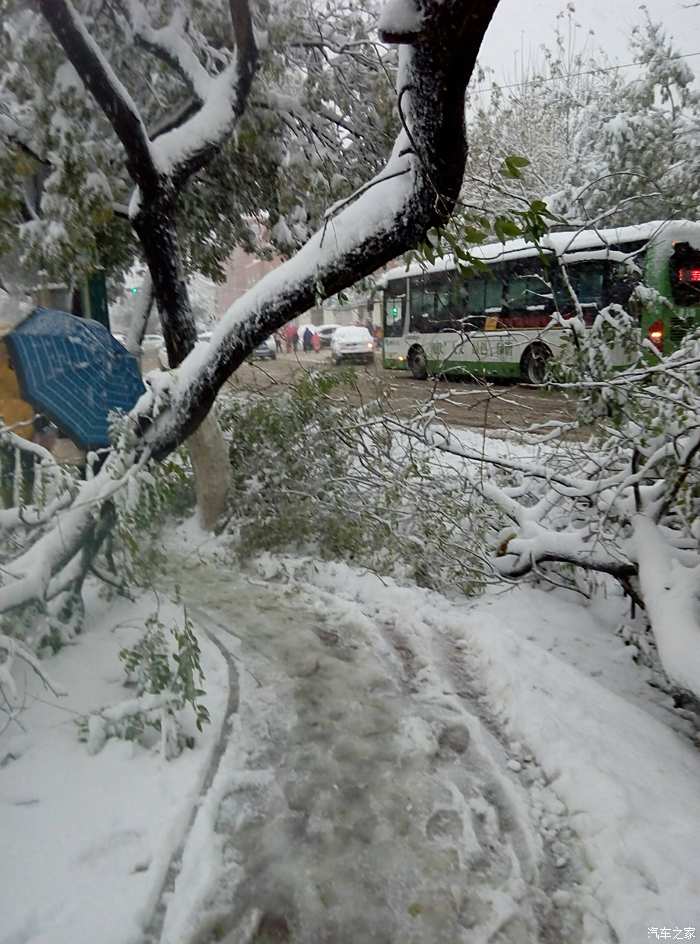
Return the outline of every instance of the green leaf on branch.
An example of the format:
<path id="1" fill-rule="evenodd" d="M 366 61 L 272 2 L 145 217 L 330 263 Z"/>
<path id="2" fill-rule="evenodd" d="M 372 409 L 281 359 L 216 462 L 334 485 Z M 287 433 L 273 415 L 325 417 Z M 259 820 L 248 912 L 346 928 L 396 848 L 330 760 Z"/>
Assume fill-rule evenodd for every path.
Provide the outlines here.
<path id="1" fill-rule="evenodd" d="M 522 177 L 522 169 L 529 166 L 530 162 L 527 158 L 517 155 L 509 155 L 504 160 L 500 170 L 501 175 L 509 179 L 518 179 Z"/>
<path id="2" fill-rule="evenodd" d="M 523 230 L 521 226 L 509 217 L 500 216 L 495 219 L 493 226 L 494 230 L 497 237 L 502 243 L 509 239 L 516 238 L 523 234 Z"/>

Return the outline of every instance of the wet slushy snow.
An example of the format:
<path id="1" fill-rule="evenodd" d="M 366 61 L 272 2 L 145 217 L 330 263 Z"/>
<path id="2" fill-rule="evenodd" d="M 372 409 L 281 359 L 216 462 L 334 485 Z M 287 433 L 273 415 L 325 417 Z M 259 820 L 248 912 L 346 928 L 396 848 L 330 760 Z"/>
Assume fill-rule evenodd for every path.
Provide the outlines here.
<path id="1" fill-rule="evenodd" d="M 482 708 L 465 649 L 436 633 L 423 652 L 397 617 L 371 618 L 357 605 L 294 582 L 266 582 L 188 562 L 179 573 L 180 590 L 197 623 L 225 646 L 236 669 L 238 706 L 228 744 L 187 843 L 159 933 L 167 944 L 221 940 L 233 943 L 291 941 L 301 944 L 425 944 L 560 942 L 611 940 L 605 927 L 583 913 L 580 856 L 559 804 L 532 760 L 520 745 L 509 749 Z M 546 819 L 549 841 L 532 811 L 533 795 L 550 808 Z M 527 786 L 522 782 L 522 764 L 528 764 Z"/>

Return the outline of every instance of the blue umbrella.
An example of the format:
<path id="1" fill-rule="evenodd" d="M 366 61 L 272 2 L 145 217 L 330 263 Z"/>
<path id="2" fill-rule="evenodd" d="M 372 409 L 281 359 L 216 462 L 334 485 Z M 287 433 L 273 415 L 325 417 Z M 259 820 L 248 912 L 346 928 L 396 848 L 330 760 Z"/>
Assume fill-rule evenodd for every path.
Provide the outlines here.
<path id="1" fill-rule="evenodd" d="M 144 391 L 137 361 L 99 322 L 83 319 L 60 311 L 38 308 L 5 338 L 23 396 L 37 411 L 45 415 L 71 439 L 85 450 L 109 446 L 108 415 L 111 411 L 129 411 Z"/>

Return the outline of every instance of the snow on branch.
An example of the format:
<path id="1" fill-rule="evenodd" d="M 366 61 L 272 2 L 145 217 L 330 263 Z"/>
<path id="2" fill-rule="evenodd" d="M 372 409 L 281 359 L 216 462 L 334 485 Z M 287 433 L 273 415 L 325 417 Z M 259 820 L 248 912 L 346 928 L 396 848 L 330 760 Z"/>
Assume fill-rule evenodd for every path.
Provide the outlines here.
<path id="1" fill-rule="evenodd" d="M 170 21 L 166 26 L 158 28 L 153 27 L 146 7 L 138 0 L 128 0 L 129 28 L 134 40 L 164 61 L 179 74 L 190 90 L 200 103 L 206 100 L 212 81 L 212 77 L 200 62 L 186 36 L 186 21 L 183 10 L 180 6 L 175 7 Z"/>
<path id="2" fill-rule="evenodd" d="M 165 455 L 194 430 L 212 404 L 219 388 L 256 345 L 298 314 L 312 307 L 319 299 L 332 296 L 418 243 L 430 227 L 448 218 L 459 193 L 466 155 L 463 114 L 465 89 L 484 33 L 498 0 L 485 0 L 475 10 L 459 0 L 424 4 L 431 12 L 423 32 L 411 38 L 411 46 L 401 47 L 399 93 L 410 134 L 400 133 L 387 165 L 359 197 L 319 230 L 295 256 L 271 273 L 231 307 L 216 330 L 209 345 L 199 345 L 181 365 L 174 379 L 172 408 L 161 414 L 143 436 L 149 448 L 157 458 Z"/>
<path id="3" fill-rule="evenodd" d="M 260 341 L 323 298 L 333 295 L 420 242 L 429 228 L 447 219 L 459 194 L 466 156 L 464 125 L 465 90 L 486 29 L 499 0 L 482 0 L 475 5 L 464 0 L 425 0 L 425 29 L 400 50 L 400 91 L 404 118 L 411 132 L 401 132 L 379 182 L 336 215 L 295 255 L 234 304 L 216 330 L 210 344 L 201 344 L 152 392 L 144 395 L 131 413 L 134 444 L 123 452 L 113 451 L 95 478 L 83 484 L 71 507 L 61 515 L 60 525 L 40 537 L 28 552 L 11 562 L 11 578 L 0 590 L 0 613 L 31 600 L 44 600 L 51 581 L 73 559 L 93 526 L 96 508 L 113 493 L 132 468 L 153 458 L 164 458 L 195 431 L 209 411 L 221 386 Z M 239 45 L 241 71 L 253 67 L 255 56 L 251 27 L 246 60 Z M 232 8 L 249 23 L 248 7 L 231 0 Z M 52 6 L 54 0 L 43 0 L 43 6 Z M 63 0 L 55 8 L 65 8 Z M 245 31 L 241 43 L 245 49 Z"/>
<path id="4" fill-rule="evenodd" d="M 39 0 L 39 7 L 72 64 L 108 118 L 127 153 L 132 159 L 133 171 L 140 186 L 152 182 L 154 171 L 148 136 L 138 108 L 87 29 L 82 19 L 69 0 Z"/>
<path id="5" fill-rule="evenodd" d="M 257 66 L 258 56 L 248 0 L 230 0 L 229 4 L 236 51 L 233 60 L 218 76 L 210 79 L 203 96 L 201 108 L 179 126 L 160 136 L 153 145 L 157 164 L 161 170 L 173 176 L 176 180 L 183 181 L 206 165 L 231 133 L 245 109 Z"/>
<path id="6" fill-rule="evenodd" d="M 39 677 L 44 685 L 56 696 L 67 695 L 66 691 L 49 677 L 43 668 L 38 658 L 25 646 L 17 639 L 0 633 L 0 689 L 3 689 L 12 701 L 17 695 L 16 684 L 11 673 L 16 658 L 22 661 Z"/>
<path id="7" fill-rule="evenodd" d="M 151 26 L 146 9 L 138 0 L 129 0 L 128 28 L 134 38 L 173 67 L 189 86 L 196 101 L 186 103 L 157 128 L 154 139 L 150 139 L 139 110 L 69 0 L 40 0 L 41 10 L 74 67 L 111 123 L 127 154 L 130 173 L 136 184 L 143 189 L 157 190 L 160 180 L 173 178 L 177 185 L 207 164 L 230 134 L 244 110 L 257 65 L 257 52 L 248 0 L 229 0 L 236 51 L 231 62 L 219 75 L 211 76 L 199 61 L 186 33 L 184 15 L 176 10 L 168 26 L 156 29 Z"/>

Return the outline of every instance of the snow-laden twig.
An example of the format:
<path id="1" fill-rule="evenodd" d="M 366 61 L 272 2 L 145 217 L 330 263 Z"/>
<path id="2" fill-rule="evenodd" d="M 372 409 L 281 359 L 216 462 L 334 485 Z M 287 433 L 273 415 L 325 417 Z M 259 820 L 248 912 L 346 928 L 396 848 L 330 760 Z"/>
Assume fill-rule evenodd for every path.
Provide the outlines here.
<path id="1" fill-rule="evenodd" d="M 64 696 L 68 693 L 46 673 L 40 661 L 21 641 L 0 632 L 0 655 L 2 659 L 0 663 L 0 689 L 4 686 L 13 699 L 17 694 L 16 684 L 12 676 L 11 672 L 15 659 L 22 661 L 37 675 L 45 686 L 56 696 Z"/>

